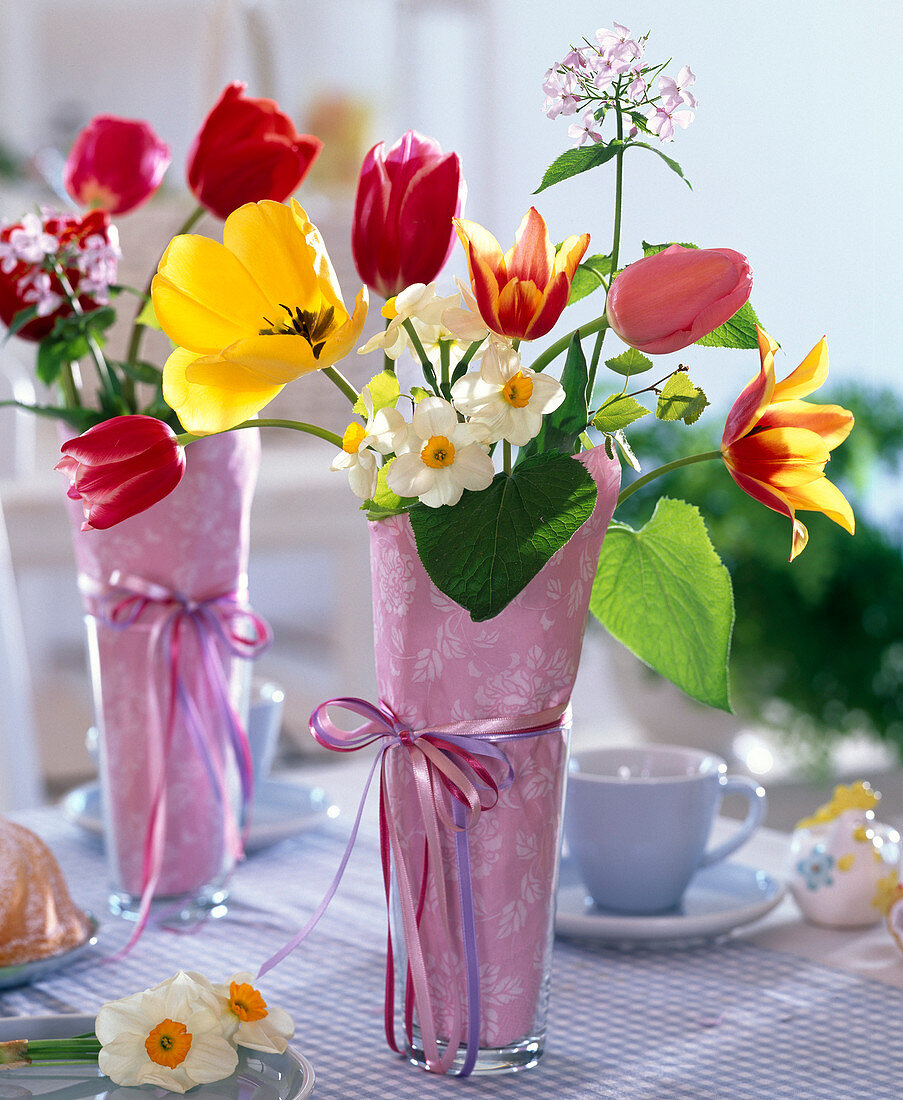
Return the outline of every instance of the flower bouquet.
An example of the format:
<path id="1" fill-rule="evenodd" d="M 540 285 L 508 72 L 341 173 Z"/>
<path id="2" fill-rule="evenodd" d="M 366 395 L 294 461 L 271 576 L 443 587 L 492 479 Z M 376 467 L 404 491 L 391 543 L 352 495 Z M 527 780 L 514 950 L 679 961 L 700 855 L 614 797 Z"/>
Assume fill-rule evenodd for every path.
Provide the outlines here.
<path id="1" fill-rule="evenodd" d="M 460 163 L 432 140 L 410 132 L 389 149 L 377 144 L 363 162 L 351 244 L 362 281 L 384 299 L 385 330 L 356 350 L 383 353 L 383 367 L 359 387 L 335 366 L 359 342 L 367 307 L 366 287 L 351 306 L 339 290 L 324 242 L 300 205 L 264 200 L 237 208 L 226 218 L 222 243 L 188 233 L 173 238 L 151 287 L 155 319 L 175 345 L 163 369 L 161 395 L 180 420 L 175 429 L 161 421 L 152 441 L 138 447 L 135 417 L 116 418 L 64 444 L 62 466 L 91 526 L 108 526 L 169 493 L 182 454 L 234 430 L 276 425 L 314 435 L 333 447 L 332 469 L 345 472 L 370 526 L 379 702 L 344 699 L 325 702 L 310 719 L 313 736 L 340 752 L 377 744 L 382 859 L 393 924 L 388 953 L 386 1028 L 388 1043 L 431 1071 L 469 1073 L 532 1066 L 542 1054 L 571 694 L 588 610 L 641 658 L 702 702 L 729 709 L 727 663 L 733 615 L 730 581 L 695 507 L 665 497 L 639 532 L 611 520 L 618 501 L 687 461 L 721 460 L 739 487 L 792 521 L 792 560 L 808 537 L 796 511 L 820 510 L 852 532 L 853 512 L 823 472 L 831 453 L 853 426 L 847 410 L 803 401 L 827 376 L 827 350 L 823 339 L 788 378 L 775 382 L 776 344 L 759 325 L 750 305 L 750 263 L 734 249 L 662 242 L 624 266 L 621 232 L 623 158 L 651 151 L 679 177 L 682 169 L 662 148 L 694 117 L 694 74 L 686 67 L 674 78 L 646 57 L 647 40 L 617 24 L 578 44 L 545 75 L 546 114 L 582 115 L 569 129 L 576 144 L 549 167 L 538 191 L 592 169 L 614 170 L 616 182 L 610 249 L 592 254 L 583 228 L 555 247 L 540 212 L 530 207 L 508 252 L 482 225 L 464 218 Z M 708 402 L 684 364 L 637 385 L 657 356 L 700 344 L 759 352 L 759 369 L 728 415 L 720 448 L 648 472 L 619 492 L 621 463 L 639 469 L 625 433 L 643 416 L 694 425 Z M 289 381 L 317 371 L 329 378 L 349 400 L 350 423 L 331 427 L 258 415 Z M 573 302 L 595 293 L 606 299 L 596 318 L 534 350 Z M 435 283 L 458 236 L 470 278 L 444 296 Z M 349 731 L 333 718 L 339 708 L 365 721 Z M 609 330 L 625 347 L 602 356 Z M 286 951 L 306 935 L 322 908 Z"/>
<path id="2" fill-rule="evenodd" d="M 89 428 L 117 454 L 116 479 L 139 514 L 120 524 L 125 513 L 112 503 L 87 520 L 77 496 L 68 502 L 89 638 L 97 725 L 101 734 L 101 789 L 114 909 L 135 917 L 139 934 L 154 898 L 179 899 L 180 904 L 210 906 L 223 900 L 225 878 L 240 853 L 252 779 L 243 715 L 247 702 L 247 664 L 268 642 L 268 629 L 247 605 L 246 580 L 250 509 L 259 458 L 259 442 L 254 433 L 204 441 L 186 473 L 183 453 L 169 444 L 179 419 L 162 397 L 162 369 L 141 354 L 145 336 L 154 323 L 148 294 L 117 283 L 118 235 L 110 216 L 126 215 L 154 196 L 171 161 L 168 148 L 145 122 L 106 116 L 95 118 L 78 136 L 64 167 L 65 189 L 85 213 L 32 212 L 0 229 L 0 316 L 12 333 L 36 345 L 36 374 L 57 400 L 29 408 L 62 424 L 62 439 Z M 189 157 L 188 184 L 198 203 L 182 227 L 188 229 L 207 211 L 221 218 L 250 200 L 285 198 L 299 185 L 320 147 L 317 139 L 297 134 L 288 118 L 270 101 L 247 98 L 241 84 L 228 85 L 200 128 Z M 136 298 L 124 356 L 115 359 L 106 345 L 119 305 Z M 117 425 L 125 415 L 130 426 L 125 445 Z M 152 474 L 141 468 L 146 453 L 156 456 Z M 64 457 L 59 468 L 74 471 L 73 460 Z"/>

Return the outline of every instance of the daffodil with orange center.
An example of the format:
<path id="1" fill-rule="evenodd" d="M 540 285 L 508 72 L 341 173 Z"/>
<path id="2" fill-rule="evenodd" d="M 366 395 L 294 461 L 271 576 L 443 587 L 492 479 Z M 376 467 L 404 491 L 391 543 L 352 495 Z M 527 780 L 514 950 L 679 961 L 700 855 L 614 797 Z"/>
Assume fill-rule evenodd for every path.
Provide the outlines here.
<path id="1" fill-rule="evenodd" d="M 305 374 L 332 366 L 350 352 L 360 336 L 367 314 L 367 291 L 362 286 L 351 314 L 346 307 L 321 235 L 295 200 L 288 205 L 268 200 L 244 205 L 226 218 L 222 243 L 197 235 L 177 235 L 166 250 L 153 281 L 152 296 L 157 321 L 176 346 L 164 367 L 163 395 L 189 432 L 198 435 L 224 431 L 254 415 L 279 393 L 285 384 Z"/>
<path id="2" fill-rule="evenodd" d="M 721 443 L 721 455 L 734 481 L 749 495 L 766 506 L 789 517 L 792 523 L 791 562 L 806 546 L 809 532 L 796 515 L 798 510 L 820 511 L 852 534 L 855 520 L 850 505 L 838 488 L 823 475 L 832 450 L 845 440 L 853 425 L 853 414 L 838 405 L 821 405 L 801 400 L 820 387 L 828 375 L 828 352 L 824 337 L 789 376 L 776 383 L 774 359 L 778 346 L 763 330 L 757 329 L 761 364 L 760 372 L 744 389 L 728 415 Z"/>
<path id="3" fill-rule="evenodd" d="M 228 982 L 213 984 L 201 974 L 192 973 L 191 977 L 219 1000 L 222 1010 L 224 1030 L 238 1046 L 265 1052 L 283 1053 L 295 1031 L 292 1017 L 279 1007 L 267 1002 L 260 990 L 254 984 L 255 978 L 249 973 L 241 972 L 233 975 Z"/>
<path id="4" fill-rule="evenodd" d="M 567 303 L 574 274 L 589 244 L 589 234 L 569 237 L 556 251 L 551 243 L 545 221 L 532 206 L 516 232 L 514 246 L 503 255 L 499 242 L 485 229 L 472 221 L 456 219 L 455 226 L 466 253 L 471 283 L 479 313 L 489 329 L 496 334 L 513 339 L 534 340 L 547 334 L 557 321 Z"/>

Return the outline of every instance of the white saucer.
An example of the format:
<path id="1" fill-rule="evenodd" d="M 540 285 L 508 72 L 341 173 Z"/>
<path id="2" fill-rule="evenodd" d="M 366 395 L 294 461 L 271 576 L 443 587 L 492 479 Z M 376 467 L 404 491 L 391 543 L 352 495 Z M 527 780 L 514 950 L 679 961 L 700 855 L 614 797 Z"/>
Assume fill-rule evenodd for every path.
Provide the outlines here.
<path id="1" fill-rule="evenodd" d="M 280 841 L 322 825 L 326 818 L 334 818 L 338 811 L 322 788 L 302 786 L 284 781 L 266 780 L 261 785 L 255 797 L 249 834 L 245 849 L 247 854 L 252 854 Z M 100 804 L 99 784 L 91 783 L 76 788 L 67 794 L 60 805 L 67 819 L 95 836 L 103 836 L 103 825 Z"/>
<path id="2" fill-rule="evenodd" d="M 238 1068 L 232 1076 L 214 1084 L 194 1086 L 189 1095 L 197 1100 L 231 1100 L 305 1100 L 313 1092 L 315 1081 L 314 1069 L 308 1060 L 290 1048 L 282 1054 L 263 1053 L 240 1047 Z M 94 1096 L 98 1100 L 121 1093 L 106 1077 L 101 1076 L 96 1063 L 36 1065 L 18 1069 L 4 1069 L 0 1083 L 0 1096 L 38 1097 L 77 1096 L 86 1100 Z M 65 1038 L 93 1032 L 95 1017 L 87 1015 L 66 1014 L 50 1016 L 0 1018 L 0 1041 L 20 1039 Z M 123 1095 L 148 1096 L 175 1095 L 148 1087 L 121 1090 Z"/>
<path id="3" fill-rule="evenodd" d="M 686 891 L 680 909 L 661 914 L 636 916 L 599 909 L 589 900 L 572 864 L 566 860 L 562 865 L 556 916 L 556 932 L 563 936 L 586 938 L 620 947 L 655 946 L 683 946 L 716 938 L 765 914 L 779 904 L 785 893 L 785 884 L 764 871 L 733 862 L 724 862 L 699 871 Z"/>

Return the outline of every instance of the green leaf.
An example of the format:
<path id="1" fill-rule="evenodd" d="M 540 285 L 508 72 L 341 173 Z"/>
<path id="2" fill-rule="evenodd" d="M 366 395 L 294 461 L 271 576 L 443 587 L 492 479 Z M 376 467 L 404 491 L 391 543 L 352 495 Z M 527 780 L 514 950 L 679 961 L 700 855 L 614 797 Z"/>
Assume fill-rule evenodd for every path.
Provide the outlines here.
<path id="1" fill-rule="evenodd" d="M 698 509 L 684 502 L 661 498 L 650 521 L 639 532 L 620 524 L 613 524 L 605 537 L 589 608 L 607 630 L 638 657 L 698 701 L 730 712 L 728 664 L 734 613 L 730 576 L 713 549 Z"/>
<path id="2" fill-rule="evenodd" d="M 152 299 L 148 297 L 141 309 L 136 318 L 135 323 L 142 326 L 162 331 L 161 327 L 156 317 L 153 305 Z"/>
<path id="3" fill-rule="evenodd" d="M 625 143 L 614 140 L 607 144 L 597 143 L 591 146 L 569 149 L 559 156 L 546 171 L 540 185 L 533 193 L 537 194 L 555 184 L 604 164 L 625 148 Z"/>
<path id="4" fill-rule="evenodd" d="M 87 330 L 96 337 L 101 333 L 107 330 L 116 320 L 116 312 L 112 306 L 104 306 L 81 316 L 75 315 L 76 321 Z"/>
<path id="5" fill-rule="evenodd" d="M 17 311 L 14 315 L 5 335 L 4 341 L 17 334 L 24 327 L 37 316 L 37 304 Z"/>
<path id="6" fill-rule="evenodd" d="M 644 416 L 648 415 L 649 410 L 638 403 L 632 396 L 621 394 L 615 394 L 606 399 L 600 407 L 593 420 L 593 426 L 600 431 L 611 433 L 623 428 Z"/>
<path id="7" fill-rule="evenodd" d="M 670 376 L 660 393 L 655 415 L 659 420 L 666 421 L 682 420 L 688 425 L 695 423 L 709 403 L 703 391 L 694 385 L 684 371 L 678 371 Z"/>
<path id="8" fill-rule="evenodd" d="M 374 412 L 387 407 L 394 407 L 400 395 L 400 386 L 395 371 L 384 370 L 373 377 L 367 385 L 369 389 L 373 404 Z M 362 417 L 367 418 L 367 411 L 362 394 L 353 407 L 353 411 Z"/>
<path id="9" fill-rule="evenodd" d="M 697 340 L 696 344 L 706 346 L 748 350 L 758 348 L 758 340 L 756 330 L 757 318 L 748 300 L 732 317 L 711 332 Z"/>
<path id="10" fill-rule="evenodd" d="M 644 257 L 648 257 L 656 254 L 677 243 L 681 247 L 689 249 L 697 249 L 698 251 L 699 246 L 686 242 L 668 242 L 661 244 L 651 244 L 643 240 L 642 245 Z"/>
<path id="11" fill-rule="evenodd" d="M 416 404 L 425 398 L 433 396 L 432 393 L 423 387 L 417 386 L 412 386 L 411 388 L 410 395 Z"/>
<path id="12" fill-rule="evenodd" d="M 56 382 L 65 363 L 70 362 L 69 348 L 68 344 L 49 337 L 39 343 L 36 361 L 36 374 L 41 382 L 49 386 Z"/>
<path id="13" fill-rule="evenodd" d="M 599 254 L 586 258 L 577 268 L 572 283 L 568 301 L 569 306 L 589 295 L 600 287 L 605 285 L 605 280 L 611 275 L 611 256 Z"/>
<path id="14" fill-rule="evenodd" d="M 570 342 L 561 380 L 566 396 L 563 402 L 558 408 L 543 416 L 539 433 L 519 451 L 517 463 L 520 464 L 534 454 L 548 452 L 557 452 L 572 457 L 579 449 L 579 437 L 586 429 L 589 422 L 589 413 L 586 396 L 588 381 L 588 372 L 585 357 L 576 332 Z"/>
<path id="15" fill-rule="evenodd" d="M 457 505 L 432 509 L 420 504 L 411 509 L 410 516 L 419 555 L 432 581 L 444 593 L 468 611 L 475 623 L 489 619 L 500 613 L 590 516 L 596 501 L 596 484 L 583 464 L 562 454 L 546 453 L 533 456 L 517 466 L 511 474 L 499 473 L 488 488 L 479 492 L 465 491 Z"/>
<path id="16" fill-rule="evenodd" d="M 626 147 L 641 148 L 647 149 L 660 157 L 668 166 L 675 173 L 692 189 L 692 186 L 684 176 L 682 169 L 677 161 L 663 153 L 660 148 L 656 147 L 644 142 L 639 142 L 634 141 L 625 143 Z"/>
<path id="17" fill-rule="evenodd" d="M 387 483 L 387 472 L 394 458 L 379 468 L 378 473 L 377 489 L 372 499 L 364 502 L 360 507 L 367 513 L 368 520 L 376 520 L 400 513 L 408 509 L 417 502 L 417 498 L 402 498 L 390 490 Z"/>
<path id="18" fill-rule="evenodd" d="M 625 377 L 629 377 L 646 372 L 653 367 L 652 361 L 636 349 L 631 347 L 623 353 L 611 359 L 605 360 L 605 365 L 614 372 Z"/>
<path id="19" fill-rule="evenodd" d="M 138 382 L 155 385 L 159 383 L 162 377 L 162 370 L 156 365 L 146 361 L 131 362 L 127 361 L 108 361 L 108 365 L 121 371 L 127 376 Z"/>

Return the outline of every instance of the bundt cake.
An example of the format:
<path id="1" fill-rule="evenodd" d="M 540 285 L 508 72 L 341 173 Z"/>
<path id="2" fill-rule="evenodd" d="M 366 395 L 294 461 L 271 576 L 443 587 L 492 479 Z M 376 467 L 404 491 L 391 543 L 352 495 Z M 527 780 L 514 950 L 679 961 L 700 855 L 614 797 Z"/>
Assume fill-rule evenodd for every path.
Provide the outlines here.
<path id="1" fill-rule="evenodd" d="M 29 829 L 0 817 L 0 966 L 13 966 L 50 956 L 82 944 L 88 936 L 89 924 L 85 915 L 73 904 L 65 881 L 54 856 L 44 842 Z"/>

